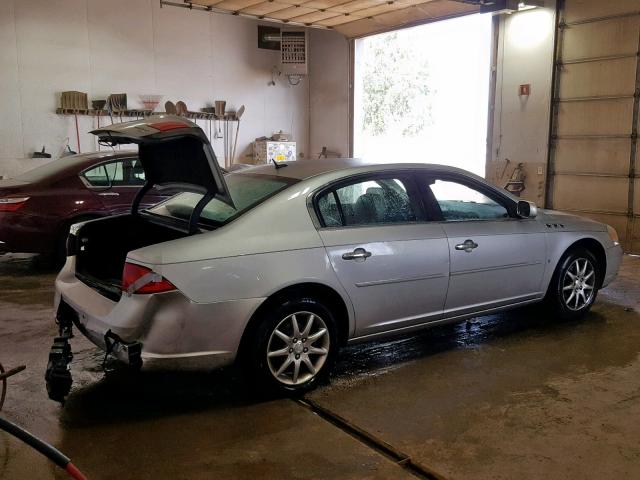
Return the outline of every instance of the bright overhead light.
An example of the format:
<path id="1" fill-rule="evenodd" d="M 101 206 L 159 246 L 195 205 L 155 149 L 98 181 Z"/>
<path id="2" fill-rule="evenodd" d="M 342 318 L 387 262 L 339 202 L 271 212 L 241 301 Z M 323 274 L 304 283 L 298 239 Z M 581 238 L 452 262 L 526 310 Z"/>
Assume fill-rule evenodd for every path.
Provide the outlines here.
<path id="1" fill-rule="evenodd" d="M 537 5 L 529 3 L 522 1 L 521 0 L 518 4 L 518 11 L 523 11 L 532 9 L 536 8 L 541 5 Z"/>

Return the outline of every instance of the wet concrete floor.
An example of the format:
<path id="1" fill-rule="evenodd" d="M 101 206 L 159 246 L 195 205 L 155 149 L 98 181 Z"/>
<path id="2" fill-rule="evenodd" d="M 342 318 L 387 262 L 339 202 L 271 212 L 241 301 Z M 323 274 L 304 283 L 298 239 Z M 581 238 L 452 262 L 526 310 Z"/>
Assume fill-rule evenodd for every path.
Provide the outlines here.
<path id="1" fill-rule="evenodd" d="M 417 335 L 344 348 L 332 382 L 307 395 L 306 401 L 363 431 L 376 442 L 410 457 L 413 463 L 443 479 L 476 479 L 605 479 L 640 478 L 640 258 L 626 257 L 619 279 L 601 294 L 591 314 L 580 322 L 558 322 L 537 309 L 519 310 L 429 330 Z M 26 363 L 27 370 L 11 378 L 2 415 L 58 446 L 91 478 L 155 479 L 228 478 L 415 478 L 421 475 L 401 466 L 382 451 L 291 399 L 265 399 L 245 393 L 232 372 L 200 373 L 144 373 L 134 377 L 117 371 L 107 376 L 101 371 L 102 355 L 83 338 L 74 339 L 74 389 L 64 408 L 47 399 L 43 378 L 47 354 L 53 334 L 52 287 L 55 274 L 35 270 L 30 259 L 8 255 L 0 258 L 0 361 L 7 367 Z M 19 442 L 0 432 L 0 479 L 65 479 L 53 465 Z"/>

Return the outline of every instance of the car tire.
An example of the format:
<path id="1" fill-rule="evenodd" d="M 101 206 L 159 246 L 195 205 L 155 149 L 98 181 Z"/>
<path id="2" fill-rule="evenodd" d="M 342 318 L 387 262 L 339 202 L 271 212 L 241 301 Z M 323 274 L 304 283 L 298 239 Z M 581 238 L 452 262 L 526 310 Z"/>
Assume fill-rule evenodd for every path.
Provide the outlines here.
<path id="1" fill-rule="evenodd" d="M 338 345 L 337 324 L 334 316 L 330 309 L 314 298 L 301 298 L 282 301 L 262 314 L 244 352 L 244 368 L 252 382 L 270 393 L 293 395 L 308 391 L 327 379 L 337 357 Z M 293 330 L 296 323 L 299 330 Z"/>
<path id="2" fill-rule="evenodd" d="M 556 317 L 568 320 L 581 318 L 589 312 L 597 296 L 601 276 L 600 267 L 594 254 L 589 250 L 582 248 L 576 248 L 567 252 L 561 259 L 552 278 L 545 301 L 548 308 Z"/>

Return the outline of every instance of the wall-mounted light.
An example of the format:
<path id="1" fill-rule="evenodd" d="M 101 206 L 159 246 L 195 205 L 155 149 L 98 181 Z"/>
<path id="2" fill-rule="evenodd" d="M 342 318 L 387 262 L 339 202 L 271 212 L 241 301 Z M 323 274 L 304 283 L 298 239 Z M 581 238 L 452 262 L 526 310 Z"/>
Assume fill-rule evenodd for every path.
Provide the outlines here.
<path id="1" fill-rule="evenodd" d="M 554 26 L 553 21 L 553 12 L 548 9 L 539 9 L 525 12 L 517 15 L 513 15 L 509 20 L 507 27 L 507 35 L 511 46 L 521 49 L 529 49 L 537 47 L 546 40 L 551 41 Z"/>
<path id="2" fill-rule="evenodd" d="M 480 4 L 480 13 L 490 13 L 494 15 L 501 14 L 509 14 L 544 6 L 544 0 L 491 0 L 489 1 L 485 1 Z"/>

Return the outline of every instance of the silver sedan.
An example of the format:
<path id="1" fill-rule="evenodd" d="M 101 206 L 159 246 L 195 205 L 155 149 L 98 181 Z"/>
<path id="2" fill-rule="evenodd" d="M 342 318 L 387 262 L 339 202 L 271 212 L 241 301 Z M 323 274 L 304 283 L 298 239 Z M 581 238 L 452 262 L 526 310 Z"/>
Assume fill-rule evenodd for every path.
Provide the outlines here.
<path id="1" fill-rule="evenodd" d="M 129 214 L 74 225 L 69 239 L 67 263 L 56 280 L 56 305 L 60 334 L 52 351 L 47 374 L 51 398 L 65 397 L 72 380 L 63 373 L 70 360 L 69 338 L 74 327 L 111 355 L 134 366 L 174 368 L 215 368 L 238 362 L 252 379 L 269 388 L 291 391 L 307 390 L 328 375 L 341 345 L 407 332 L 542 301 L 557 318 L 582 317 L 594 303 L 598 291 L 614 279 L 623 254 L 614 228 L 576 216 L 538 209 L 470 173 L 451 167 L 418 163 L 370 164 L 357 160 L 311 160 L 259 166 L 222 175 L 210 145 L 198 127 L 185 119 L 154 117 L 143 121 L 119 124 L 95 132 L 104 143 L 138 143 L 148 185 L 141 190 Z M 178 187 L 184 192 L 148 210 L 137 209 L 146 188 Z"/>

